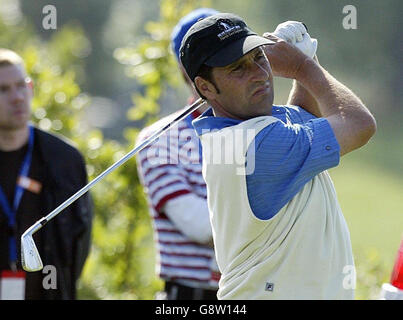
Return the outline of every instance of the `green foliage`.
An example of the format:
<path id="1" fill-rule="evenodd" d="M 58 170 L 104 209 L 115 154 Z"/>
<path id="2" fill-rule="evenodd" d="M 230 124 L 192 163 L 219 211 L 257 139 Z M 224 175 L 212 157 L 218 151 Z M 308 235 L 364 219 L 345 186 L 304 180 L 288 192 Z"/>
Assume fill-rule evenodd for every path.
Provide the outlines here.
<path id="1" fill-rule="evenodd" d="M 403 190 L 403 180 L 396 175 L 367 161 L 363 161 L 362 156 L 367 157 L 380 147 L 375 143 L 370 143 L 356 154 L 352 153 L 342 158 L 340 165 L 330 171 L 334 182 L 342 210 L 349 228 L 355 261 L 357 277 L 356 299 L 378 299 L 382 284 L 389 281 L 399 245 L 403 235 L 403 218 L 400 201 Z M 384 138 L 381 132 L 375 140 Z"/>
<path id="2" fill-rule="evenodd" d="M 153 268 L 148 267 L 149 261 L 153 261 L 153 242 L 151 225 L 142 189 L 139 183 L 135 162 L 133 158 L 115 172 L 106 177 L 93 194 L 97 207 L 97 218 L 94 224 L 93 239 L 94 243 L 91 258 L 86 267 L 84 278 L 82 284 L 82 298 L 123 299 L 151 299 L 157 286 Z M 94 135 L 88 142 L 100 147 L 93 149 L 94 175 L 98 174 L 129 151 L 129 146 L 124 147 L 112 141 L 100 144 L 102 138 Z M 134 133 L 130 134 L 130 139 L 134 139 Z"/>
<path id="3" fill-rule="evenodd" d="M 75 79 L 75 72 L 67 67 L 68 65 L 79 61 L 71 54 L 59 55 L 60 51 L 63 50 L 64 34 L 75 34 L 79 37 L 84 37 L 82 30 L 73 30 L 68 26 L 60 33 L 55 34 L 54 40 L 48 43 L 44 43 L 34 34 L 33 29 L 28 21 L 24 20 L 19 23 L 27 27 L 23 29 L 17 28 L 13 25 L 7 25 L 0 20 L 1 46 L 15 51 L 21 55 L 25 62 L 26 71 L 33 81 L 34 85 L 34 97 L 32 102 L 33 116 L 32 121 L 45 130 L 52 130 L 62 134 L 70 138 L 74 135 L 73 129 L 77 120 L 81 117 L 80 109 L 84 106 L 73 100 L 79 97 L 80 89 Z M 59 43 L 59 50 L 55 50 L 55 43 Z"/>
<path id="4" fill-rule="evenodd" d="M 131 120 L 144 120 L 148 122 L 154 121 L 160 110 L 158 102 L 163 92 L 169 87 L 177 87 L 180 79 L 180 73 L 178 70 L 178 64 L 170 46 L 170 38 L 172 30 L 180 18 L 196 8 L 197 7 L 208 7 L 211 1 L 179 0 L 162 0 L 160 7 L 160 16 L 158 21 L 150 21 L 146 23 L 145 30 L 148 34 L 147 38 L 142 39 L 135 47 L 126 47 L 116 49 L 114 55 L 119 62 L 127 66 L 127 75 L 136 79 L 140 84 L 144 86 L 144 93 L 137 93 L 133 95 L 133 106 L 128 112 L 128 118 Z"/>
<path id="5" fill-rule="evenodd" d="M 380 298 L 381 288 L 383 283 L 387 283 L 389 282 L 392 270 L 390 266 L 386 265 L 381 258 L 379 251 L 374 248 L 365 250 L 365 252 L 359 252 L 355 254 L 355 260 L 357 277 L 356 298 L 358 300 L 376 300 Z"/>
<path id="6" fill-rule="evenodd" d="M 75 76 L 82 66 L 82 59 L 91 43 L 78 25 L 66 25 L 51 36 L 49 41 L 42 41 L 34 32 L 28 21 L 24 19 L 18 23 L 27 27 L 15 29 L 15 25 L 7 25 L 0 18 L 0 36 L 1 46 L 14 50 L 22 56 L 26 64 L 27 72 L 34 82 L 33 116 L 32 121 L 44 130 L 61 134 L 71 140 L 86 158 L 90 180 L 97 176 L 130 150 L 137 133 L 134 129 L 126 131 L 127 143 L 123 144 L 105 139 L 99 130 L 90 130 L 84 125 L 84 111 L 90 101 L 90 97 L 82 93 Z M 90 190 L 94 200 L 95 208 L 92 250 L 80 281 L 79 299 L 152 299 L 160 284 L 155 280 L 154 270 L 150 266 L 154 260 L 152 229 L 145 199 L 137 174 L 136 162 L 132 159 Z"/>

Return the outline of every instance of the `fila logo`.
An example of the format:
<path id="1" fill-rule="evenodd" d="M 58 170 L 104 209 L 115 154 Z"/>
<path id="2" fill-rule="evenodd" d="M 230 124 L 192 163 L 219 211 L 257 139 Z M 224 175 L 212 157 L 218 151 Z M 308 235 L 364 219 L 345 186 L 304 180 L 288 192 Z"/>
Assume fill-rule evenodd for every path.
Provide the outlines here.
<path id="1" fill-rule="evenodd" d="M 267 282 L 265 286 L 265 291 L 273 292 L 274 290 L 274 285 L 273 283 L 269 283 Z"/>

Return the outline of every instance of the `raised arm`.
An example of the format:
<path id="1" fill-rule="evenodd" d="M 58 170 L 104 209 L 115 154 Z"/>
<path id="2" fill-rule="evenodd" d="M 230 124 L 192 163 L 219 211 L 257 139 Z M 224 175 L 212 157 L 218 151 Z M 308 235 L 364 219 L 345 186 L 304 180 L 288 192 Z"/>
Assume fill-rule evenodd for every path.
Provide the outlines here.
<path id="1" fill-rule="evenodd" d="M 376 122 L 373 116 L 359 98 L 348 88 L 333 77 L 323 68 L 311 59 L 306 59 L 301 66 L 296 76 L 296 80 L 300 82 L 312 95 L 317 100 L 320 112 L 329 122 L 339 143 L 341 150 L 341 155 L 348 153 L 366 144 L 376 131 Z"/>
<path id="2" fill-rule="evenodd" d="M 306 55 L 313 58 L 319 64 L 316 54 L 318 43 L 317 39 L 313 39 L 308 33 L 306 25 L 301 22 L 295 21 L 285 21 L 287 22 L 280 23 L 272 34 L 277 37 L 284 40 L 288 43 L 294 45 Z M 301 107 L 310 113 L 317 117 L 321 117 L 321 116 L 318 104 L 315 98 L 311 95 L 309 91 L 304 88 L 300 82 L 294 80 L 287 103 L 289 105 L 293 105 Z"/>
<path id="3" fill-rule="evenodd" d="M 317 117 L 322 117 L 318 103 L 309 91 L 305 88 L 304 88 L 302 84 L 296 80 L 294 80 L 288 99 L 287 104 L 290 105 L 300 106 L 307 111 Z M 316 55 L 315 54 L 314 60 L 318 62 Z"/>
<path id="4" fill-rule="evenodd" d="M 266 46 L 265 52 L 271 64 L 274 75 L 294 79 L 300 83 L 312 96 L 317 101 L 318 109 L 318 113 L 329 121 L 340 146 L 340 150 L 341 156 L 365 145 L 374 134 L 376 130 L 376 121 L 370 112 L 359 98 L 348 88 L 338 81 L 316 62 L 302 53 L 293 46 L 274 36 L 269 35 L 270 39 L 277 42 L 275 44 Z"/>

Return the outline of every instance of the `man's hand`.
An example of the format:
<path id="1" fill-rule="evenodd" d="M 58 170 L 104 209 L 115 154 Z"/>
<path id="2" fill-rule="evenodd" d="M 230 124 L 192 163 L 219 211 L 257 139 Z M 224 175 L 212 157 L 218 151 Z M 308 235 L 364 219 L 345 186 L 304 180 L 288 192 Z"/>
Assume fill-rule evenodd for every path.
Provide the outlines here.
<path id="1" fill-rule="evenodd" d="M 316 53 L 318 44 L 317 39 L 312 39 L 307 31 L 306 27 L 303 23 L 295 21 L 286 21 L 286 22 L 279 24 L 273 33 L 276 36 L 295 46 L 310 58 L 314 57 Z"/>
<path id="2" fill-rule="evenodd" d="M 302 41 L 303 37 L 303 35 L 307 33 L 306 27 L 300 22 L 294 21 L 287 21 L 278 25 L 273 33 L 276 36 L 294 45 L 297 41 L 298 42 Z"/>
<path id="3" fill-rule="evenodd" d="M 267 57 L 270 63 L 274 76 L 283 77 L 285 78 L 296 79 L 298 73 L 301 66 L 305 60 L 311 59 L 294 46 L 270 33 L 265 33 L 263 36 L 275 42 L 275 44 L 266 45 L 264 49 Z"/>

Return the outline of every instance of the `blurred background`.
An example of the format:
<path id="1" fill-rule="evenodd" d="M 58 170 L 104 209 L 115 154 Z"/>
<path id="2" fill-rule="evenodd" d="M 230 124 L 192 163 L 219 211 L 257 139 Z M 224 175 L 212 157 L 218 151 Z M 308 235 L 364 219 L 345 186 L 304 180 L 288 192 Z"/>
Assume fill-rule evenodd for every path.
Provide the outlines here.
<path id="1" fill-rule="evenodd" d="M 181 17 L 197 7 L 212 7 L 220 11 L 238 14 L 258 33 L 273 31 L 279 23 L 289 20 L 303 21 L 309 27 L 309 33 L 319 41 L 318 52 L 319 61 L 328 71 L 357 94 L 377 118 L 378 130 L 374 138 L 365 147 L 344 157 L 337 168 L 330 170 L 344 214 L 350 229 L 357 271 L 356 299 L 378 299 L 382 283 L 389 281 L 397 251 L 403 235 L 403 124 L 402 98 L 403 44 L 401 37 L 403 2 L 396 0 L 377 1 L 373 0 L 331 0 L 327 1 L 257 0 L 250 2 L 242 0 L 199 1 L 185 0 L 35 0 L 0 0 L 0 47 L 10 48 L 22 55 L 35 85 L 32 121 L 43 129 L 62 134 L 71 139 L 85 156 L 91 180 L 132 148 L 139 129 L 161 117 L 186 105 L 188 92 L 177 70 L 176 62 L 169 48 L 171 30 Z M 92 249 L 80 282 L 79 299 L 153 299 L 156 292 L 162 288 L 162 282 L 156 278 L 154 271 L 155 253 L 152 228 L 145 198 L 137 174 L 134 158 L 91 190 L 96 205 Z M 289 80 L 275 79 L 275 103 L 282 104 L 286 102 L 291 85 Z M 44 7 L 50 4 L 56 8 L 57 24 L 55 29 L 46 29 Z M 357 21 L 355 30 L 346 28 L 348 13 L 342 10 L 347 4 L 356 7 Z"/>

